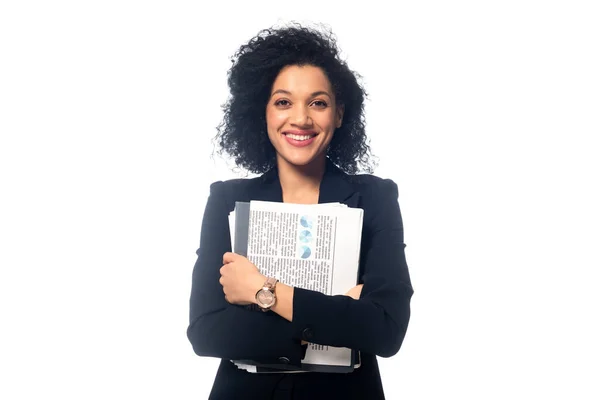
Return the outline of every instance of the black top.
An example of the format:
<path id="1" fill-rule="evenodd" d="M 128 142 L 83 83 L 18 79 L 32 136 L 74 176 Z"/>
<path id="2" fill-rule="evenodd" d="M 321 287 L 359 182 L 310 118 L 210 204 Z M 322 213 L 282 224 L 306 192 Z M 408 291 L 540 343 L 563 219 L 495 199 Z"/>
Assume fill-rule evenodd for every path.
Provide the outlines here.
<path id="1" fill-rule="evenodd" d="M 364 209 L 359 276 L 359 280 L 364 286 L 358 302 L 344 295 L 331 296 L 299 288 L 294 288 L 293 321 L 289 322 L 273 312 L 265 313 L 230 304 L 225 299 L 219 280 L 223 254 L 231 250 L 228 216 L 237 201 L 282 201 L 282 192 L 276 168 L 255 179 L 239 179 L 213 183 L 204 214 L 198 257 L 194 267 L 190 305 L 190 323 L 187 333 L 196 355 L 223 358 L 216 377 L 210 399 L 338 399 L 384 399 L 376 356 L 389 357 L 398 352 L 405 335 L 410 316 L 410 301 L 413 291 L 404 253 L 403 226 L 399 207 L 397 186 L 393 181 L 369 175 L 347 175 L 329 161 L 320 188 L 319 203 L 337 202 Z M 301 340 L 319 344 L 356 349 L 361 352 L 361 367 L 351 373 L 341 374 L 311 373 L 287 374 L 255 374 L 240 370 L 228 360 L 254 360 L 268 364 L 300 364 L 306 348 L 300 344 Z"/>

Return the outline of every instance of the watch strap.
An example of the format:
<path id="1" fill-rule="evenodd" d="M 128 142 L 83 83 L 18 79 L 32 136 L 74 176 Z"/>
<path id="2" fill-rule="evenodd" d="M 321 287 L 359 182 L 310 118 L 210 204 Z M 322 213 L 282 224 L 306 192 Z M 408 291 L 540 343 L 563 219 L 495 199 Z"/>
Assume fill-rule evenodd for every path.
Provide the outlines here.
<path id="1" fill-rule="evenodd" d="M 265 281 L 264 287 L 268 288 L 271 292 L 274 292 L 276 284 L 277 284 L 278 280 L 272 277 L 268 277 L 266 283 Z"/>

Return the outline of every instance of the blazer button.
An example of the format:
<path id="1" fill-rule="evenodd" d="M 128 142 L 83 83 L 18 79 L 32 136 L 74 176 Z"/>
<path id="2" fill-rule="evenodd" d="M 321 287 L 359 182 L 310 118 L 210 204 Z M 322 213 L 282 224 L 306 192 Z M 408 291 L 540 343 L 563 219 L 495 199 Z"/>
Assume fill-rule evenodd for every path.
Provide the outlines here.
<path id="1" fill-rule="evenodd" d="M 289 358 L 285 357 L 279 357 L 278 361 L 284 364 L 289 364 L 290 361 Z"/>
<path id="2" fill-rule="evenodd" d="M 302 333 L 303 340 L 308 341 L 310 341 L 314 336 L 313 330 L 309 328 L 305 328 Z"/>

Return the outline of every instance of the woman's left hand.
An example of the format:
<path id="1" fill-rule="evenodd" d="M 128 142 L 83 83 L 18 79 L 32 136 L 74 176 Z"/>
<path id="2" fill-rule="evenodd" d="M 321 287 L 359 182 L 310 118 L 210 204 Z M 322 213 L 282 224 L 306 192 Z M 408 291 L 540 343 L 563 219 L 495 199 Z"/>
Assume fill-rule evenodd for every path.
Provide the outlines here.
<path id="1" fill-rule="evenodd" d="M 254 303 L 256 293 L 262 287 L 267 278 L 259 272 L 258 268 L 245 257 L 234 253 L 229 252 L 224 254 L 223 259 L 223 265 L 220 270 L 221 277 L 218 282 L 222 285 L 226 300 L 231 304 L 244 305 Z"/>

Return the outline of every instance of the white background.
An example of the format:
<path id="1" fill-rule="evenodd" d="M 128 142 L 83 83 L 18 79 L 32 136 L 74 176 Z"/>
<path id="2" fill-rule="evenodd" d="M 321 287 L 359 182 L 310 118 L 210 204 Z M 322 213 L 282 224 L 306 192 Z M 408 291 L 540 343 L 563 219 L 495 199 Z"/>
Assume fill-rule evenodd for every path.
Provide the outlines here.
<path id="1" fill-rule="evenodd" d="M 600 33 L 600 15 L 594 1 L 467 1 L 361 2 L 275 2 L 111 1 L 12 1 L 0 5 L 0 172 L 1 176 L 0 399 L 204 399 L 210 390 L 218 361 L 196 357 L 185 335 L 191 275 L 209 183 L 234 176 L 221 160 L 211 161 L 212 139 L 227 95 L 226 72 L 235 49 L 263 28 L 290 20 L 329 23 L 350 66 L 362 75 L 370 97 L 367 107 L 368 132 L 380 164 L 375 173 L 398 182 L 410 270 L 414 286 L 413 315 L 403 347 L 394 358 L 380 360 L 385 389 L 389 399 L 599 399 L 599 235 Z"/>

